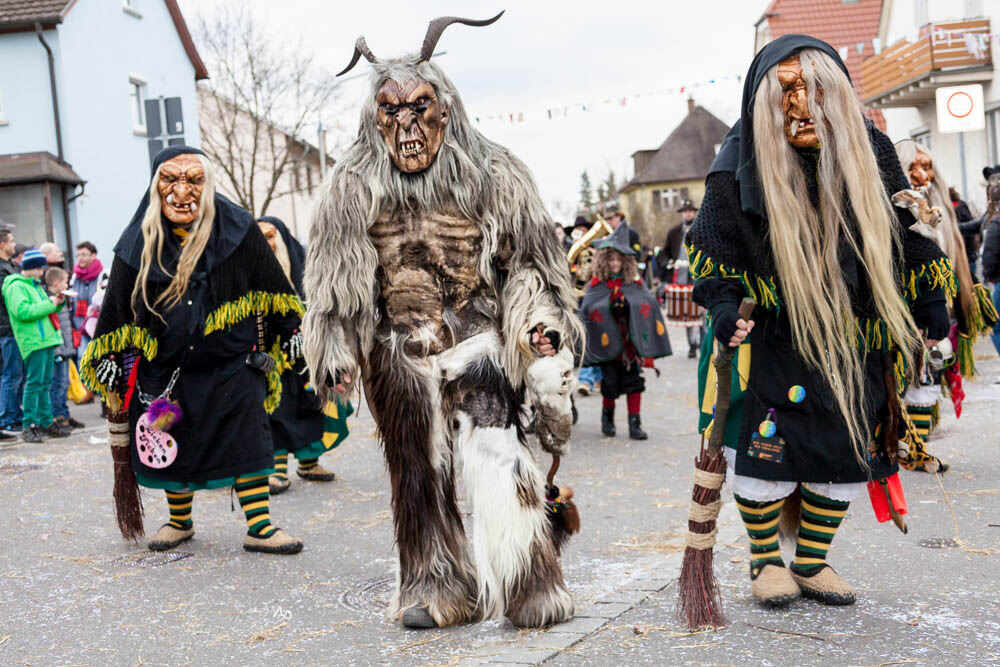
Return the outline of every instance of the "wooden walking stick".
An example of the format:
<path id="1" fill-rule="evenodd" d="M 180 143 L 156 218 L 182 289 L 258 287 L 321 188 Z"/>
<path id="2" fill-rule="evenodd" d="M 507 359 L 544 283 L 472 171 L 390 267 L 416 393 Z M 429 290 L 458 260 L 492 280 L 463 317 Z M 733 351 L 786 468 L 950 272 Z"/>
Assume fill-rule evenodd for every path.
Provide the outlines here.
<path id="1" fill-rule="evenodd" d="M 713 572 L 713 552 L 717 530 L 717 521 L 721 508 L 721 488 L 725 478 L 726 462 L 722 446 L 731 395 L 732 373 L 732 361 L 735 349 L 725 345 L 718 350 L 714 363 L 717 377 L 716 402 L 708 445 L 706 446 L 703 433 L 699 455 L 695 460 L 692 500 L 689 509 L 688 532 L 679 583 L 678 614 L 690 629 L 725 626 L 727 622 L 723 612 L 718 584 Z M 755 304 L 753 299 L 745 298 L 739 308 L 739 316 L 749 323 Z"/>

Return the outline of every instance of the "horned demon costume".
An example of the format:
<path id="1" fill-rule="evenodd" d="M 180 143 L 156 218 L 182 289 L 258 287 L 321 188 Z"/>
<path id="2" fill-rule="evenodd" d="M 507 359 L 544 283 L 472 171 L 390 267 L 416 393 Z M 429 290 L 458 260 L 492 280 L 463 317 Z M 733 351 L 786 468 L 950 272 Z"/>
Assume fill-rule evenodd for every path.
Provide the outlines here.
<path id="1" fill-rule="evenodd" d="M 192 508 L 194 490 L 234 486 L 248 523 L 245 550 L 297 554 L 303 544 L 270 524 L 268 478 L 274 461 L 267 413 L 280 402 L 281 382 L 272 357 L 302 345 L 291 345 L 303 307 L 249 212 L 215 192 L 211 167 L 201 151 L 183 146 L 165 148 L 154 159 L 151 184 L 115 248 L 115 258 L 95 334 L 81 361 L 81 378 L 108 403 L 108 420 L 115 465 L 115 497 L 120 529 L 128 540 L 142 535 L 142 511 L 136 484 L 166 491 L 171 518 L 149 540 L 151 550 L 169 549 L 193 537 Z"/>
<path id="2" fill-rule="evenodd" d="M 849 504 L 869 479 L 881 479 L 894 472 L 899 409 L 896 377 L 921 327 L 935 340 L 947 335 L 946 290 L 954 288 L 950 264 L 933 242 L 908 229 L 915 222 L 908 210 L 891 208 L 890 195 L 909 187 L 889 139 L 864 119 L 844 65 L 832 47 L 810 36 L 788 35 L 771 42 L 754 59 L 746 78 L 741 119 L 728 134 L 707 178 L 705 199 L 688 238 L 695 301 L 709 309 L 713 336 L 723 345 L 740 345 L 732 377 L 732 400 L 725 432 L 726 456 L 734 470 L 733 491 L 751 540 L 751 577 L 754 596 L 766 604 L 785 605 L 800 594 L 832 604 L 851 604 L 855 591 L 825 563 L 826 553 Z M 709 364 L 714 340 L 706 340 L 700 365 L 702 428 L 711 423 L 716 381 Z M 782 508 L 798 532 L 795 561 L 789 573 L 781 558 L 777 534 Z M 757 301 L 753 324 L 742 321 L 736 309 L 746 295 Z M 801 511 L 785 498 L 801 496 Z"/>
<path id="3" fill-rule="evenodd" d="M 277 360 L 281 372 L 282 398 L 276 409 L 269 415 L 274 447 L 274 471 L 269 480 L 270 494 L 275 495 L 285 492 L 290 486 L 287 472 L 289 453 L 293 453 L 298 463 L 296 474 L 306 481 L 327 482 L 335 480 L 335 474 L 322 466 L 318 461 L 321 455 L 339 446 L 348 434 L 347 419 L 354 410 L 350 402 L 335 399 L 323 405 L 309 381 L 302 355 L 282 352 Z M 283 222 L 276 217 L 264 216 L 257 221 L 282 269 L 299 295 L 303 295 L 303 277 L 305 262 L 305 250 Z"/>
<path id="4" fill-rule="evenodd" d="M 454 85 L 429 58 L 443 29 L 454 22 L 485 26 L 497 18 L 482 22 L 444 17 L 431 22 L 420 54 L 378 61 L 359 37 L 351 66 L 363 55 L 373 66 L 371 93 L 363 103 L 359 135 L 338 162 L 315 212 L 308 251 L 305 284 L 309 307 L 304 320 L 307 364 L 320 391 L 328 394 L 330 382 L 349 389 L 361 368 L 367 399 L 378 426 L 390 476 L 400 577 L 391 610 L 410 627 L 431 627 L 505 615 L 519 626 L 542 626 L 571 617 L 574 605 L 563 581 L 553 530 L 546 515 L 542 480 L 524 440 L 520 421 L 523 390 L 527 385 L 536 403 L 538 439 L 548 451 L 560 454 L 566 449 L 570 426 L 571 350 L 582 338 L 563 256 L 528 169 L 504 148 L 489 141 L 472 127 Z M 475 566 L 471 561 L 456 501 L 455 472 L 457 448 L 473 509 Z"/>

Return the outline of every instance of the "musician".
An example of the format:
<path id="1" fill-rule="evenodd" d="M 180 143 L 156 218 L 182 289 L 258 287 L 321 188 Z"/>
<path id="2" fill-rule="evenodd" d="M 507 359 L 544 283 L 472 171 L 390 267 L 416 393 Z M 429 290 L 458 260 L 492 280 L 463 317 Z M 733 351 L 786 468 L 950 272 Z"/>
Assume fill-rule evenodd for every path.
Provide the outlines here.
<path id="1" fill-rule="evenodd" d="M 593 276 L 581 306 L 581 315 L 587 328 L 587 346 L 584 362 L 586 366 L 599 366 L 602 373 L 601 393 L 603 398 L 602 431 L 608 437 L 615 436 L 614 415 L 615 401 L 623 393 L 627 395 L 629 434 L 631 439 L 644 440 L 649 436 L 642 430 L 640 414 L 641 395 L 645 387 L 641 372 L 643 366 L 651 367 L 653 358 L 671 355 L 670 345 L 658 303 L 639 278 L 635 251 L 629 244 L 628 225 L 620 225 L 611 236 L 600 243 L 593 264 Z"/>
<path id="2" fill-rule="evenodd" d="M 665 256 L 665 265 L 666 269 L 662 278 L 665 283 L 688 285 L 694 282 L 689 273 L 687 253 L 684 243 L 684 239 L 692 226 L 698 210 L 690 199 L 684 199 L 681 206 L 677 211 L 681 216 L 681 223 L 675 226 L 669 230 L 663 252 Z M 689 347 L 688 358 L 696 358 L 705 333 L 703 317 L 700 326 L 686 326 Z"/>

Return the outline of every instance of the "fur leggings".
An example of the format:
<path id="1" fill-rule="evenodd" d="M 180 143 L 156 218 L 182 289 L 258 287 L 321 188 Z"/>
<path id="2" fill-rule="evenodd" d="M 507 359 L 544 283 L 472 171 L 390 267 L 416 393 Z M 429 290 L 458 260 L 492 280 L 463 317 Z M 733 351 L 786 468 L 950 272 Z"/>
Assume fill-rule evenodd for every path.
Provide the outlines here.
<path id="1" fill-rule="evenodd" d="M 398 617 L 407 607 L 425 605 L 439 626 L 507 615 L 516 626 L 540 627 L 567 619 L 573 614 L 573 602 L 565 586 L 544 505 L 544 483 L 524 439 L 520 423 L 521 396 L 513 389 L 501 367 L 501 345 L 495 333 L 483 333 L 472 337 L 439 354 L 417 360 L 392 351 L 388 343 L 376 342 L 364 374 L 367 396 L 378 425 L 391 482 L 394 527 L 399 559 L 399 574 L 391 612 Z M 455 451 L 460 454 L 464 479 L 473 510 L 473 566 L 456 500 Z"/>

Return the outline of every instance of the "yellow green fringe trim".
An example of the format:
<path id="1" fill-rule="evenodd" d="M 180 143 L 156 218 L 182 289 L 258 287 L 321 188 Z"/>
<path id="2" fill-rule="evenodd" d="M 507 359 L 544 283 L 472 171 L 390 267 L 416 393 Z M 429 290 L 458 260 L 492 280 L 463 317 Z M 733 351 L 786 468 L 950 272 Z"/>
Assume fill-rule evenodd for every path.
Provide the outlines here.
<path id="1" fill-rule="evenodd" d="M 908 366 L 904 355 L 898 348 L 894 352 L 895 357 L 893 363 L 893 372 L 896 384 L 897 393 L 900 397 L 905 393 L 908 382 L 907 374 Z"/>
<path id="2" fill-rule="evenodd" d="M 949 301 L 958 294 L 958 285 L 950 259 L 940 258 L 911 271 L 903 278 L 903 287 L 904 295 L 911 304 L 927 289 L 935 290 L 943 288 Z"/>
<path id="3" fill-rule="evenodd" d="M 275 360 L 275 366 L 271 371 L 266 374 L 267 384 L 267 395 L 265 399 L 264 405 L 266 413 L 270 415 L 275 411 L 280 404 L 282 393 L 282 386 L 281 377 L 287 363 L 285 356 L 281 348 L 280 340 L 277 337 L 269 353 L 271 357 Z"/>
<path id="4" fill-rule="evenodd" d="M 991 297 L 989 289 L 983 285 L 978 283 L 973 286 L 974 306 L 976 320 L 969 322 L 968 330 L 975 335 L 986 334 L 991 333 L 994 326 L 1000 318 Z"/>
<path id="5" fill-rule="evenodd" d="M 956 357 L 960 373 L 965 378 L 970 379 L 975 378 L 978 374 L 974 359 L 974 348 L 975 342 L 974 337 L 959 331 L 957 338 L 957 344 Z"/>
<path id="6" fill-rule="evenodd" d="M 747 292 L 749 297 L 753 299 L 763 308 L 779 310 L 781 305 L 777 285 L 773 277 L 769 276 L 763 277 L 754 275 L 747 271 L 742 271 L 715 261 L 701 250 L 697 250 L 691 245 L 686 245 L 689 262 L 689 270 L 692 277 L 696 279 L 711 277 L 720 277 L 738 280 Z"/>
<path id="7" fill-rule="evenodd" d="M 81 360 L 79 370 L 80 377 L 85 386 L 102 396 L 106 396 L 109 388 L 97 381 L 95 363 L 110 353 L 119 353 L 129 349 L 135 349 L 142 353 L 143 358 L 149 360 L 156 357 L 158 350 L 158 342 L 150 333 L 148 329 L 131 324 L 127 324 L 109 333 L 100 336 L 92 340 L 87 347 Z"/>
<path id="8" fill-rule="evenodd" d="M 287 293 L 277 293 L 258 291 L 251 291 L 238 299 L 224 303 L 211 313 L 206 319 L 204 332 L 206 336 L 216 331 L 226 329 L 253 315 L 268 316 L 274 314 L 286 315 L 291 312 L 301 316 L 305 313 L 303 305 L 297 296 Z"/>

